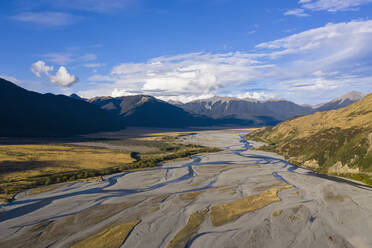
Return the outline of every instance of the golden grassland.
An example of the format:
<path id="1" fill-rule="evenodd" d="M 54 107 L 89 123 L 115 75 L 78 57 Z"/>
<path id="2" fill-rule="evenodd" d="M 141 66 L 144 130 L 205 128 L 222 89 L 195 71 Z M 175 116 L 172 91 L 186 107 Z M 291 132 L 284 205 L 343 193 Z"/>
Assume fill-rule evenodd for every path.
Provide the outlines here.
<path id="1" fill-rule="evenodd" d="M 114 226 L 110 227 L 104 229 L 98 233 L 72 246 L 71 248 L 89 248 L 93 247 L 98 248 L 116 248 L 120 247 L 134 227 L 141 221 L 138 220 L 133 221 Z"/>
<path id="2" fill-rule="evenodd" d="M 177 137 L 187 135 L 194 134 L 189 132 L 171 132 L 138 134 L 136 135 L 128 131 L 126 132 L 119 132 L 118 139 L 113 132 L 108 134 L 107 139 L 104 134 L 99 134 L 98 141 L 99 144 L 106 143 L 109 147 L 94 147 L 94 142 L 89 142 L 90 146 L 78 145 L 74 145 L 71 141 L 67 144 L 49 142 L 33 144 L 26 144 L 25 140 L 22 140 L 22 144 L 8 145 L 0 145 L 0 201 L 9 201 L 17 193 L 25 189 L 39 187 L 30 193 L 39 193 L 53 189 L 50 187 L 45 188 L 40 186 L 47 186 L 52 184 L 70 181 L 95 179 L 101 177 L 99 176 L 135 169 L 153 167 L 164 161 L 188 157 L 200 153 L 217 151 L 217 149 L 188 144 L 184 145 L 177 143 Z M 129 152 L 125 149 L 109 148 L 111 143 L 118 144 L 122 147 L 135 145 L 139 147 L 138 152 Z M 136 139 L 144 136 L 152 139 L 143 141 Z M 149 150 L 141 150 L 140 148 L 144 146 L 154 148 Z"/>
<path id="3" fill-rule="evenodd" d="M 42 183 L 37 183 L 34 179 L 39 177 L 51 175 L 51 174 L 79 172 L 83 170 L 98 170 L 117 166 L 133 162 L 134 160 L 129 153 L 120 151 L 101 148 L 84 147 L 63 145 L 46 144 L 44 145 L 0 145 L 0 187 L 2 190 L 2 195 L 0 192 L 0 199 L 9 199 L 16 193 L 22 189 L 40 185 L 47 185 L 54 182 L 47 179 Z M 48 188 L 35 189 L 32 193 L 36 193 L 49 190 Z M 78 179 L 76 176 L 70 179 Z M 68 181 L 62 179 L 59 181 Z"/>
<path id="4" fill-rule="evenodd" d="M 99 169 L 116 166 L 125 163 L 133 162 L 134 160 L 128 153 L 102 148 L 85 147 L 61 145 L 46 145 L 0 145 L 0 180 L 14 180 L 24 178 L 26 172 L 28 177 L 36 176 L 41 174 L 54 173 L 64 171 L 72 171 L 82 169 Z"/>
<path id="5" fill-rule="evenodd" d="M 234 221 L 249 212 L 256 211 L 254 210 L 260 209 L 270 204 L 281 200 L 277 195 L 279 191 L 291 187 L 289 184 L 283 187 L 265 191 L 262 193 L 249 196 L 231 203 L 218 205 L 212 207 L 209 214 L 212 225 L 216 226 L 220 226 Z"/>
<path id="6" fill-rule="evenodd" d="M 167 247 L 170 248 L 184 248 L 187 242 L 192 235 L 196 234 L 204 220 L 208 212 L 207 208 L 202 210 L 191 214 L 186 224 L 183 229 L 179 231 L 176 235 L 170 242 Z"/>

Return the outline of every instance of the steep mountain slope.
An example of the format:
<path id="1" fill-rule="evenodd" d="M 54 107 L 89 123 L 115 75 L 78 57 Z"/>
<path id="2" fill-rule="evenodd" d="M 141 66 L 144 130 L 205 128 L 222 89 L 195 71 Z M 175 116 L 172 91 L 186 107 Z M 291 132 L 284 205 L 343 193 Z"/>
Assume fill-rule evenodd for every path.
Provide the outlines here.
<path id="1" fill-rule="evenodd" d="M 41 94 L 26 90 L 10 82 L 0 78 L 0 113 L 1 117 L 0 128 L 0 136 L 59 136 L 81 134 L 102 131 L 109 131 L 118 130 L 124 128 L 123 122 L 113 115 L 107 112 L 102 110 L 96 106 L 80 100 L 76 100 L 66 96 L 49 94 Z"/>
<path id="2" fill-rule="evenodd" d="M 225 118 L 227 117 L 246 120 L 251 120 L 258 124 L 265 125 L 272 125 L 293 117 L 306 114 L 313 112 L 312 107 L 301 106 L 291 102 L 283 100 L 277 100 L 261 101 L 254 99 L 242 99 L 230 97 L 215 97 L 207 99 L 197 100 L 183 104 L 176 105 L 192 113 L 202 114 L 214 118 Z"/>
<path id="3" fill-rule="evenodd" d="M 81 97 L 78 95 L 74 93 L 70 95 L 70 97 L 77 100 L 81 100 L 85 101 L 86 99 Z"/>
<path id="4" fill-rule="evenodd" d="M 315 106 L 314 109 L 316 111 L 324 111 L 333 110 L 345 107 L 349 105 L 362 99 L 364 96 L 361 92 L 353 91 L 350 92 L 340 97 L 334 99 L 329 102 Z"/>
<path id="5" fill-rule="evenodd" d="M 128 125 L 133 126 L 169 127 L 178 127 L 201 126 L 229 124 L 252 124 L 251 122 L 231 119 L 226 119 L 216 120 L 203 116 L 192 114 L 178 107 L 150 96 L 142 95 L 136 95 L 134 96 L 126 96 L 114 98 L 110 97 L 98 97 L 88 100 L 89 102 L 97 105 L 103 109 L 120 116 Z"/>
<path id="6" fill-rule="evenodd" d="M 282 154 L 293 162 L 324 172 L 338 174 L 349 174 L 372 173 L 372 93 L 363 99 L 351 105 L 341 109 L 324 112 L 320 112 L 310 115 L 296 118 L 282 123 L 274 127 L 270 127 L 262 129 L 247 135 L 247 139 L 253 139 L 265 141 L 270 144 L 263 149 L 274 151 Z M 369 182 L 369 175 L 365 178 Z"/>

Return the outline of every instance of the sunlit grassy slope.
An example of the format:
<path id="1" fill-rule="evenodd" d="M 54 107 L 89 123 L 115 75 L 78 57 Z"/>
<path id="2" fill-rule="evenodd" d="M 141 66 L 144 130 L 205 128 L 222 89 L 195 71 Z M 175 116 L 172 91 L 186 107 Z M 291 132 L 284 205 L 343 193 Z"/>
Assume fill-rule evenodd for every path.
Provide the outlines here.
<path id="1" fill-rule="evenodd" d="M 372 170 L 372 93 L 360 101 L 341 109 L 313 114 L 286 121 L 274 127 L 269 127 L 258 130 L 251 133 L 246 136 L 247 139 L 253 139 L 263 141 L 267 143 L 262 149 L 277 152 L 284 155 L 288 159 L 295 163 L 323 172 L 348 176 L 361 180 L 367 183 L 371 183 L 369 176 Z"/>

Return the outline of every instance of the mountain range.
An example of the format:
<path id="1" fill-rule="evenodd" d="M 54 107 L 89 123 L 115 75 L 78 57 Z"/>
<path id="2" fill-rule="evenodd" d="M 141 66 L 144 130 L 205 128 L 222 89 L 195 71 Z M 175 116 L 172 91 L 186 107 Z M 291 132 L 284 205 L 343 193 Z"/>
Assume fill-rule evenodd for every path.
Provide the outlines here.
<path id="1" fill-rule="evenodd" d="M 359 100 L 360 94 L 354 92 L 317 107 L 303 106 L 284 100 L 273 100 L 261 101 L 248 98 L 244 99 L 228 97 L 215 97 L 208 99 L 192 101 L 184 104 L 179 102 L 166 102 L 149 95 L 140 95 L 117 97 L 97 97 L 90 99 L 85 99 L 73 93 L 70 97 L 62 95 L 42 94 L 26 90 L 4 79 L 0 79 L 0 112 L 3 120 L 0 124 L 0 136 L 58 136 L 79 134 L 103 131 L 112 131 L 121 129 L 125 126 L 160 127 L 185 128 L 185 127 L 227 125 L 261 126 L 274 125 L 291 118 L 315 112 L 327 108 L 335 109 Z"/>
<path id="2" fill-rule="evenodd" d="M 230 118 L 244 120 L 250 120 L 258 126 L 263 125 L 274 125 L 291 118 L 322 111 L 338 109 L 351 104 L 363 98 L 363 95 L 359 92 L 351 92 L 347 94 L 323 104 L 314 107 L 299 105 L 289 101 L 281 99 L 276 99 L 260 101 L 260 100 L 250 98 L 218 97 L 214 97 L 207 99 L 197 100 L 186 103 L 185 104 L 176 102 L 175 105 L 184 109 L 192 113 L 203 115 L 213 118 Z"/>
<path id="3" fill-rule="evenodd" d="M 87 100 L 87 102 L 94 104 L 107 111 L 120 117 L 127 125 L 132 126 L 159 127 L 179 127 L 202 126 L 208 126 L 228 124 L 243 125 L 253 124 L 245 120 L 239 120 L 226 118 L 214 119 L 203 115 L 195 114 L 188 112 L 183 109 L 151 96 L 143 95 L 135 95 L 133 96 L 127 96 L 112 98 L 114 97 L 97 97 Z"/>

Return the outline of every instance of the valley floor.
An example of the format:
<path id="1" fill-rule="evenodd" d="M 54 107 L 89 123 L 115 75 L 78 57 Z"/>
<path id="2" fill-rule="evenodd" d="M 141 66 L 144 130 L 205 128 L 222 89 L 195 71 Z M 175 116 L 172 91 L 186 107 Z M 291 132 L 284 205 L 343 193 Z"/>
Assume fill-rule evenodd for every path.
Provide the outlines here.
<path id="1" fill-rule="evenodd" d="M 250 150 L 255 143 L 245 142 L 242 131 L 219 131 L 204 131 L 180 138 L 183 143 L 194 143 L 207 146 L 219 147 L 223 151 L 196 156 L 189 160 L 178 160 L 166 163 L 160 167 L 105 176 L 102 181 L 92 182 L 75 182 L 65 183 L 48 191 L 37 194 L 19 193 L 13 202 L 0 207 L 0 247 L 155 247 L 327 247 L 372 247 L 372 189 L 363 185 L 340 179 L 327 177 L 290 164 L 281 157 L 272 153 Z"/>

